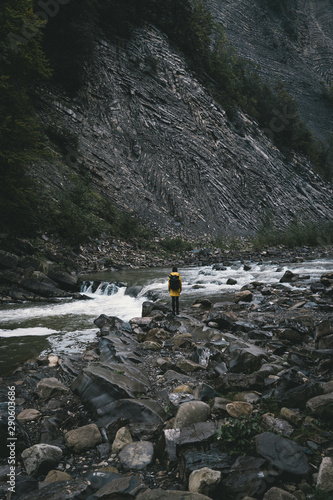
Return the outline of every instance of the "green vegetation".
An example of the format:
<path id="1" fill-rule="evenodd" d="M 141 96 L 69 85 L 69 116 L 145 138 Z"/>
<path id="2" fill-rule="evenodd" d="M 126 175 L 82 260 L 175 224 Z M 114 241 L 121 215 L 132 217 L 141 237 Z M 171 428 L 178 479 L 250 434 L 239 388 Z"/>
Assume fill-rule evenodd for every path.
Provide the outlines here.
<path id="1" fill-rule="evenodd" d="M 0 125 L 0 231 L 17 231 L 24 234 L 30 234 L 37 227 L 36 200 L 36 186 L 26 173 L 27 166 L 37 157 L 43 156 L 43 147 L 40 126 L 35 116 L 29 97 L 29 85 L 37 82 L 41 78 L 49 77 L 51 73 L 41 47 L 41 33 L 40 29 L 43 23 L 33 15 L 31 0 L 18 0 L 14 3 L 10 0 L 3 0 L 0 11 L 0 114 L 2 118 Z"/>
<path id="2" fill-rule="evenodd" d="M 161 241 L 161 245 L 164 250 L 168 252 L 177 252 L 188 251 L 192 249 L 193 248 L 193 244 L 179 237 L 175 238 L 172 238 L 168 237 Z"/>
<path id="3" fill-rule="evenodd" d="M 136 240 L 138 246 L 145 246 L 145 242 L 151 238 L 151 234 L 146 230 L 132 214 L 120 211 L 109 201 L 93 190 L 88 180 L 78 175 L 73 174 L 68 186 L 60 196 L 58 195 L 52 199 L 47 196 L 40 204 L 40 210 L 44 215 L 42 222 L 44 230 L 50 233 L 59 236 L 70 244 L 75 245 L 83 243 L 91 238 L 99 238 L 102 234 L 108 237 L 119 237 L 131 241 Z"/>
<path id="4" fill-rule="evenodd" d="M 253 417 L 234 419 L 229 421 L 216 431 L 216 437 L 223 451 L 228 453 L 231 455 L 251 455 L 253 452 L 253 441 L 254 436 L 260 433 L 259 416 L 251 416 Z"/>
<path id="5" fill-rule="evenodd" d="M 253 242 L 254 248 L 261 249 L 259 248 L 281 245 L 285 246 L 289 248 L 294 248 L 304 246 L 320 246 L 331 245 L 333 241 L 333 223 L 329 222 L 320 224 L 309 221 L 303 221 L 299 218 L 295 218 L 291 224 L 285 228 L 279 229 L 274 226 L 274 220 L 271 214 L 267 213 L 265 218 L 259 231 Z"/>

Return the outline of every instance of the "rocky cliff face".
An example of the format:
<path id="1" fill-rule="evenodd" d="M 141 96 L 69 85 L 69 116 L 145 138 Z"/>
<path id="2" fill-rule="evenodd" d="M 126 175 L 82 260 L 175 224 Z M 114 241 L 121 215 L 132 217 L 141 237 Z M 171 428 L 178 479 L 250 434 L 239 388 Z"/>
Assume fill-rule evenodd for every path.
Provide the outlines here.
<path id="1" fill-rule="evenodd" d="M 265 0 L 245 0 L 241 2 L 234 0 L 204 0 L 216 20 L 224 26 L 227 34 L 240 55 L 259 64 L 261 68 L 261 76 L 271 84 L 278 80 L 282 81 L 288 91 L 297 101 L 304 121 L 317 137 L 325 141 L 333 130 L 333 107 L 323 95 L 323 83 L 328 89 L 333 82 L 333 0 L 298 0 L 269 2 Z M 288 115 L 286 111 L 279 109 L 280 114 Z M 279 4 L 286 7 L 277 8 Z M 274 114 L 272 109 L 272 119 Z"/>
<path id="2" fill-rule="evenodd" d="M 137 30 L 130 41 L 115 44 L 108 41 L 96 31 L 94 56 L 85 66 L 85 83 L 75 98 L 70 98 L 56 87 L 39 88 L 40 113 L 45 126 L 67 137 L 77 137 L 77 146 L 68 146 L 61 162 L 41 165 L 37 173 L 42 182 L 60 187 L 69 180 L 71 170 L 84 167 L 89 170 L 96 188 L 120 207 L 133 210 L 145 223 L 165 234 L 216 234 L 227 232 L 242 234 L 257 230 L 267 210 L 273 213 L 277 224 L 282 226 L 289 223 L 295 215 L 311 220 L 327 221 L 333 218 L 333 191 L 313 172 L 305 159 L 296 156 L 287 161 L 250 119 L 240 114 L 236 123 L 230 123 L 224 112 L 188 70 L 183 58 L 172 49 L 166 37 L 153 28 Z M 222 2 L 232 7 L 235 2 Z"/>

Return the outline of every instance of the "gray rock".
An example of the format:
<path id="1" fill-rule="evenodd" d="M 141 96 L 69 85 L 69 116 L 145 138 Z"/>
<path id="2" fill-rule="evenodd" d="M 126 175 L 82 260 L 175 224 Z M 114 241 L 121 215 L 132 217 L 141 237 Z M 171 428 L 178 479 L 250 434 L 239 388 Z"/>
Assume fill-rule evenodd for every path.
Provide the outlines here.
<path id="1" fill-rule="evenodd" d="M 59 297 L 67 297 L 70 295 L 58 288 L 56 283 L 48 278 L 44 274 L 35 272 L 31 277 L 26 278 L 21 282 L 21 286 L 26 289 L 40 296 L 48 298 Z"/>
<path id="2" fill-rule="evenodd" d="M 220 311 L 216 310 L 212 310 L 208 315 L 205 321 L 207 324 L 211 322 L 216 323 L 217 327 L 218 328 L 223 331 L 224 330 L 232 330 L 232 328 L 237 318 L 234 314 L 230 314 Z"/>
<path id="3" fill-rule="evenodd" d="M 186 484 L 190 473 L 205 466 L 214 470 L 222 471 L 222 473 L 229 473 L 231 465 L 233 462 L 231 458 L 228 454 L 224 453 L 217 447 L 212 446 L 207 449 L 194 449 L 184 450 L 181 454 L 178 464 L 178 469 L 181 480 Z"/>
<path id="4" fill-rule="evenodd" d="M 115 477 L 109 480 L 90 497 L 86 500 L 107 500 L 113 498 L 116 500 L 117 498 L 122 499 L 128 499 L 135 498 L 137 494 L 146 489 L 146 485 L 142 482 L 138 476 L 134 475 L 118 475 L 118 477 Z"/>
<path id="5" fill-rule="evenodd" d="M 188 427 L 196 423 L 206 421 L 210 414 L 210 406 L 202 401 L 190 401 L 182 404 L 178 409 L 174 424 L 174 428 L 180 428 Z"/>
<path id="6" fill-rule="evenodd" d="M 258 457 L 245 456 L 243 457 L 239 457 L 232 465 L 229 472 L 224 478 L 221 483 L 218 493 L 225 495 L 226 493 L 228 498 L 242 498 L 246 495 L 250 497 L 259 498 L 266 489 L 268 484 L 274 481 L 279 474 L 279 472 L 272 470 L 266 460 Z"/>
<path id="7" fill-rule="evenodd" d="M 149 382 L 143 370 L 138 370 L 135 366 L 127 364 L 111 363 L 105 365 L 91 363 L 88 367 L 83 370 L 71 385 L 72 391 L 80 396 L 81 400 L 95 410 L 95 411 L 118 399 L 134 398 L 138 394 L 145 394 L 149 387 Z"/>
<path id="8" fill-rule="evenodd" d="M 253 299 L 253 293 L 249 290 L 244 290 L 235 294 L 234 299 L 235 303 L 244 302 L 251 302 Z"/>
<path id="9" fill-rule="evenodd" d="M 128 428 L 126 427 L 122 427 L 117 431 L 115 439 L 113 443 L 112 444 L 112 453 L 119 453 L 122 449 L 125 446 L 133 441 L 131 434 Z"/>
<path id="10" fill-rule="evenodd" d="M 319 417 L 326 416 L 331 417 L 333 410 L 333 393 L 329 393 L 314 397 L 310 399 L 306 402 L 306 408 L 312 416 Z"/>
<path id="11" fill-rule="evenodd" d="M 73 451 L 79 453 L 93 448 L 102 442 L 102 436 L 96 424 L 89 424 L 70 431 L 66 433 L 64 437 L 66 446 L 73 449 Z"/>
<path id="12" fill-rule="evenodd" d="M 21 411 L 17 416 L 18 421 L 22 423 L 23 422 L 29 422 L 33 421 L 38 420 L 41 418 L 42 414 L 41 412 L 37 410 L 32 408 L 33 409 L 26 409 Z"/>
<path id="13" fill-rule="evenodd" d="M 244 372 L 251 373 L 259 369 L 264 361 L 267 361 L 267 352 L 260 348 L 252 345 L 247 346 L 249 347 L 241 348 L 236 345 L 231 345 L 228 349 L 229 356 L 228 359 L 229 370 L 235 373 Z"/>
<path id="14" fill-rule="evenodd" d="M 214 440 L 218 424 L 210 421 L 211 422 L 200 422 L 188 427 L 180 429 L 165 429 L 164 432 L 164 443 L 163 441 L 164 448 L 162 452 L 164 461 L 166 461 L 167 465 L 177 461 L 179 457 L 179 452 L 184 445 L 186 447 L 190 445 L 199 447 L 206 446 Z"/>
<path id="15" fill-rule="evenodd" d="M 46 444 L 36 444 L 31 447 L 24 450 L 21 455 L 27 474 L 35 477 L 52 469 L 59 463 L 63 454 L 62 450 L 59 447 Z"/>
<path id="16" fill-rule="evenodd" d="M 119 419 L 124 419 L 126 424 L 143 423 L 157 425 L 162 424 L 165 418 L 165 412 L 158 402 L 148 399 L 122 399 L 98 408 L 97 413 L 98 418 L 97 425 L 100 427 L 108 426 Z"/>
<path id="17" fill-rule="evenodd" d="M 310 469 L 307 458 L 302 447 L 293 441 L 271 433 L 268 432 L 257 435 L 255 438 L 257 453 L 268 460 L 273 465 L 278 468 L 291 474 L 294 474 L 298 476 L 306 476 L 309 472 Z"/>
<path id="18" fill-rule="evenodd" d="M 121 465 L 126 469 L 142 470 L 152 463 L 154 458 L 154 448 L 152 443 L 148 441 L 141 441 L 130 443 L 124 446 L 118 455 Z"/>
<path id="19" fill-rule="evenodd" d="M 132 297 L 137 297 L 143 288 L 144 287 L 140 286 L 136 285 L 137 286 L 130 286 L 126 288 L 125 295 L 128 295 Z"/>
<path id="20" fill-rule="evenodd" d="M 90 482 L 82 479 L 74 479 L 69 481 L 58 482 L 50 484 L 43 488 L 20 496 L 20 500 L 76 500 L 81 497 L 85 497 L 91 491 L 90 486 Z"/>
<path id="21" fill-rule="evenodd" d="M 214 492 L 221 479 L 221 471 L 216 471 L 207 467 L 202 468 L 192 472 L 189 477 L 189 483 L 188 487 L 190 492 L 197 492 L 209 496 Z"/>
<path id="22" fill-rule="evenodd" d="M 267 413 L 261 416 L 261 424 L 265 430 L 271 431 L 286 437 L 290 437 L 294 431 L 294 427 L 285 420 L 277 418 L 272 414 Z"/>
<path id="23" fill-rule="evenodd" d="M 318 474 L 317 483 L 317 488 L 322 491 L 329 493 L 333 493 L 333 457 L 323 457 L 322 461 L 320 465 Z"/>
<path id="24" fill-rule="evenodd" d="M 41 399 L 50 399 L 51 397 L 55 397 L 66 393 L 70 390 L 55 377 L 48 377 L 50 378 L 45 378 L 41 380 L 37 383 L 37 388 L 38 394 Z"/>
<path id="25" fill-rule="evenodd" d="M 297 277 L 292 271 L 288 270 L 286 270 L 284 274 L 280 279 L 280 283 L 289 283 L 296 280 L 297 278 Z"/>

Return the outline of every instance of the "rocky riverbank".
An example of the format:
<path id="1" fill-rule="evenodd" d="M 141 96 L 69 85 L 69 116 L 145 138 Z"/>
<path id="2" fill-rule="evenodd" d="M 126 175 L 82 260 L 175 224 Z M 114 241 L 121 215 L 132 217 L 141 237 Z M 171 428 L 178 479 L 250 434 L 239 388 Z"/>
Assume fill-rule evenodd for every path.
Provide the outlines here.
<path id="1" fill-rule="evenodd" d="M 162 267 L 171 267 L 175 264 L 180 267 L 217 264 L 222 262 L 273 261 L 279 264 L 286 262 L 300 262 L 311 259 L 332 257 L 333 253 L 333 247 L 311 248 L 307 247 L 290 250 L 283 248 L 274 248 L 263 251 L 254 251 L 250 243 L 238 241 L 242 249 L 223 249 L 210 246 L 203 242 L 197 247 L 193 244 L 193 250 L 167 251 L 163 250 L 159 240 L 150 243 L 151 248 L 140 249 L 137 244 L 116 240 L 100 240 L 73 248 L 64 246 L 62 241 L 44 236 L 32 241 L 23 239 L 7 241 L 7 238 L 0 234 L 0 303 L 53 301 L 62 298 L 82 299 L 80 292 L 80 276 L 98 272 L 108 272 L 120 269 L 132 269 Z"/>
<path id="2" fill-rule="evenodd" d="M 179 316 L 173 317 L 168 304 L 144 302 L 142 316 L 127 322 L 103 314 L 95 322 L 101 333 L 84 354 L 60 358 L 53 356 L 26 364 L 1 381 L 1 484 L 0 497 L 25 500 L 168 499 L 260 499 L 304 500 L 308 498 L 333 499 L 333 431 L 332 427 L 333 375 L 333 273 L 324 274 L 320 280 L 305 287 L 305 277 L 286 272 L 279 283 L 272 286 L 251 282 L 223 302 L 202 300 L 183 310 Z M 308 248 L 294 256 L 302 259 L 311 253 Z"/>

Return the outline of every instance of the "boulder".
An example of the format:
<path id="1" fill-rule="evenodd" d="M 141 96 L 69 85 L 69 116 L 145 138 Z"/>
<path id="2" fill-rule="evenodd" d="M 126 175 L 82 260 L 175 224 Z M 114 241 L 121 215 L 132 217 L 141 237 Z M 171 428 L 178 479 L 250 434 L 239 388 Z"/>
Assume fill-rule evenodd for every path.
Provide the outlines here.
<path id="1" fill-rule="evenodd" d="M 333 334 L 329 335 L 327 335 L 316 340 L 316 345 L 317 349 L 324 350 L 333 349 Z"/>
<path id="2" fill-rule="evenodd" d="M 317 488 L 324 492 L 333 494 L 333 457 L 323 457 L 322 461 L 320 465 L 318 474 L 317 483 Z"/>
<path id="3" fill-rule="evenodd" d="M 137 442 L 129 443 L 123 447 L 118 456 L 121 464 L 125 469 L 143 470 L 144 469 L 153 462 L 154 454 L 154 448 L 152 443 L 148 441 L 139 441 Z"/>
<path id="4" fill-rule="evenodd" d="M 44 444 L 36 444 L 31 447 L 24 450 L 21 455 L 27 474 L 36 477 L 42 474 L 47 472 L 56 466 L 59 462 L 63 454 L 61 448 L 52 445 Z"/>
<path id="5" fill-rule="evenodd" d="M 239 401 L 235 401 L 226 404 L 226 410 L 229 415 L 235 418 L 248 417 L 252 416 L 253 409 L 253 405 L 250 403 Z"/>
<path id="6" fill-rule="evenodd" d="M 296 280 L 297 279 L 297 275 L 295 275 L 292 271 L 288 270 L 287 269 L 281 278 L 280 278 L 279 282 L 282 283 L 290 283 Z"/>
<path id="7" fill-rule="evenodd" d="M 31 277 L 28 277 L 22 280 L 21 286 L 37 295 L 48 298 L 61 297 L 68 297 L 69 294 L 58 288 L 56 283 L 48 278 L 42 273 L 35 271 Z"/>
<path id="8" fill-rule="evenodd" d="M 88 367 L 83 370 L 74 381 L 71 387 L 74 393 L 78 394 L 83 402 L 96 411 L 101 408 L 119 399 L 133 398 L 138 394 L 145 394 L 149 387 L 149 382 L 143 370 L 139 370 L 134 366 L 128 364 L 110 363 L 104 365 L 97 363 L 91 363 Z"/>
<path id="9" fill-rule="evenodd" d="M 187 484 L 189 475 L 194 471 L 205 467 L 222 472 L 222 474 L 229 472 L 232 463 L 233 463 L 231 458 L 228 454 L 223 452 L 216 446 L 211 445 L 210 447 L 199 449 L 185 449 L 180 455 L 178 462 L 178 469 L 181 481 Z"/>
<path id="10" fill-rule="evenodd" d="M 179 408 L 174 422 L 174 428 L 182 428 L 187 427 L 199 422 L 205 422 L 208 418 L 210 414 L 210 406 L 202 401 L 192 401 L 183 403 Z"/>
<path id="11" fill-rule="evenodd" d="M 165 412 L 157 401 L 148 399 L 120 399 L 97 409 L 97 414 L 98 418 L 97 425 L 100 427 L 108 426 L 119 419 L 125 419 L 126 424 L 137 423 L 154 424 L 158 425 L 163 423 L 165 418 Z"/>
<path id="12" fill-rule="evenodd" d="M 41 412 L 35 409 L 24 409 L 26 410 L 22 410 L 17 416 L 18 421 L 22 423 L 25 422 L 29 422 L 33 421 L 38 420 L 41 418 L 42 414 Z"/>
<path id="13" fill-rule="evenodd" d="M 232 330 L 234 324 L 237 319 L 236 315 L 233 312 L 227 313 L 217 310 L 212 310 L 208 315 L 205 321 L 205 323 L 209 324 L 211 322 L 216 324 L 218 329 L 222 330 Z"/>
<path id="14" fill-rule="evenodd" d="M 261 366 L 264 360 L 267 360 L 267 352 L 260 348 L 256 346 L 252 345 L 245 347 L 240 347 L 236 345 L 231 345 L 228 349 L 229 356 L 228 357 L 228 363 L 230 371 L 237 373 L 245 373 L 243 372 L 251 373 L 258 370 Z"/>
<path id="15" fill-rule="evenodd" d="M 244 290 L 235 294 L 234 298 L 234 302 L 236 303 L 243 302 L 251 302 L 253 299 L 253 293 L 249 290 Z"/>
<path id="16" fill-rule="evenodd" d="M 329 393 L 314 397 L 310 399 L 306 402 L 306 408 L 312 416 L 317 417 L 331 417 L 333 412 L 333 393 Z"/>
<path id="17" fill-rule="evenodd" d="M 102 436 L 96 424 L 89 424 L 70 431 L 66 433 L 64 437 L 66 446 L 73 449 L 74 452 L 79 453 L 93 448 L 102 442 Z"/>
<path id="18" fill-rule="evenodd" d="M 62 471 L 56 470 L 50 470 L 44 480 L 46 482 L 51 483 L 64 481 L 68 481 L 72 479 L 72 477 L 67 473 Z"/>
<path id="19" fill-rule="evenodd" d="M 268 484 L 273 482 L 279 474 L 279 472 L 273 470 L 265 459 L 259 457 L 243 456 L 236 459 L 236 460 L 232 465 L 229 472 L 224 478 L 221 483 L 218 492 L 221 496 L 232 499 L 248 497 L 261 498 L 262 493 L 266 490 Z"/>
<path id="20" fill-rule="evenodd" d="M 189 483 L 188 488 L 190 492 L 194 492 L 201 493 L 205 495 L 210 496 L 214 491 L 221 480 L 221 471 L 216 471 L 207 467 L 202 468 L 192 472 L 189 477 Z"/>
<path id="21" fill-rule="evenodd" d="M 257 453 L 269 461 L 273 466 L 277 467 L 282 471 L 299 476 L 306 476 L 310 470 L 308 460 L 302 447 L 293 441 L 269 432 L 265 432 L 256 436 L 255 439 Z"/>
<path id="22" fill-rule="evenodd" d="M 264 429 L 270 431 L 280 434 L 289 438 L 295 429 L 285 420 L 277 418 L 271 413 L 267 413 L 261 416 L 261 424 Z"/>
<path id="23" fill-rule="evenodd" d="M 63 271 L 54 269 L 51 268 L 48 272 L 47 275 L 52 281 L 59 285 L 63 289 L 69 291 L 78 291 L 78 279 L 77 275 L 71 274 Z"/>
<path id="24" fill-rule="evenodd" d="M 54 377 L 48 377 L 50 378 L 45 378 L 41 380 L 37 383 L 37 388 L 38 394 L 41 399 L 49 399 L 52 397 L 56 397 L 63 394 L 68 393 L 69 389 L 57 379 Z"/>
<path id="25" fill-rule="evenodd" d="M 179 453 L 183 447 L 194 446 L 201 447 L 206 446 L 214 441 L 216 436 L 217 424 L 218 423 L 210 421 L 208 422 L 200 422 L 181 429 L 164 429 L 164 438 L 160 443 L 163 447 L 163 451 L 159 453 L 163 454 L 163 459 L 168 464 L 178 461 Z"/>
<path id="26" fill-rule="evenodd" d="M 112 445 L 112 453 L 119 453 L 122 449 L 125 446 L 133 441 L 131 434 L 128 428 L 126 427 L 122 427 L 117 431 L 115 439 Z"/>

